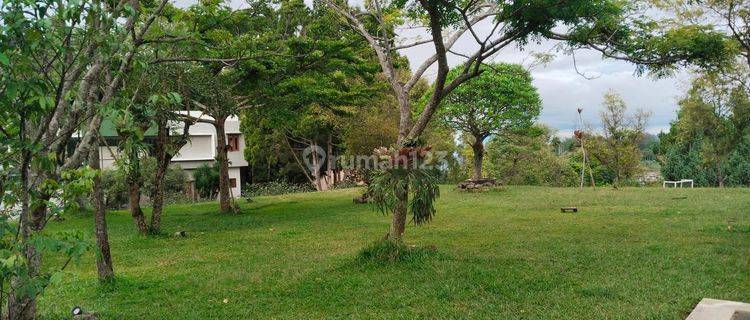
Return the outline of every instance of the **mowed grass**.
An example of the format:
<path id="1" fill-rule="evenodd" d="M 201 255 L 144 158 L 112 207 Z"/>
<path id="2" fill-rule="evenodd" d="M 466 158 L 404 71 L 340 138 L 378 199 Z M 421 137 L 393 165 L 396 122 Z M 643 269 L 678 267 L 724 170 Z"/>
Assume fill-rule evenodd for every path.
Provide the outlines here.
<path id="1" fill-rule="evenodd" d="M 60 318 L 76 305 L 97 313 L 101 319 L 182 319 L 437 318 L 542 319 L 683 319 L 702 297 L 750 301 L 750 189 L 667 189 L 656 188 L 594 189 L 515 187 L 483 193 L 463 193 L 444 185 L 436 217 L 429 225 L 406 228 L 407 244 L 436 247 L 437 251 L 420 259 L 385 264 L 365 263 L 357 259 L 357 252 L 385 234 L 391 220 L 366 206 L 351 203 L 357 189 L 256 198 L 254 203 L 242 203 L 242 215 L 218 215 L 216 203 L 170 206 L 164 218 L 166 232 L 187 230 L 187 238 L 138 236 L 126 211 L 108 214 L 117 285 L 102 287 L 97 283 L 93 252 L 70 269 L 65 281 L 50 288 L 40 302 L 40 311 L 49 318 Z M 91 217 L 76 217 L 51 224 L 51 232 L 77 229 L 92 230 Z M 579 206 L 579 213 L 560 213 L 560 206 Z"/>

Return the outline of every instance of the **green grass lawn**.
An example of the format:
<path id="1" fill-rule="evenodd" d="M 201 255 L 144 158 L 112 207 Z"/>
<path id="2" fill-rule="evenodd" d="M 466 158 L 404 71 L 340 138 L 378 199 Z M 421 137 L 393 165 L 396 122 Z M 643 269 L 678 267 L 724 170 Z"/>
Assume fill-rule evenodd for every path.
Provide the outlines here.
<path id="1" fill-rule="evenodd" d="M 93 253 L 71 269 L 65 281 L 50 288 L 40 302 L 40 310 L 45 316 L 59 318 L 77 304 L 105 319 L 121 319 L 386 318 L 601 319 L 683 319 L 702 297 L 750 301 L 750 189 L 689 189 L 629 188 L 619 190 L 529 187 L 515 187 L 484 193 L 462 193 L 444 186 L 434 221 L 422 227 L 407 226 L 406 243 L 422 246 L 434 245 L 438 250 L 422 259 L 381 265 L 357 261 L 357 252 L 386 233 L 391 218 L 372 211 L 369 206 L 352 204 L 357 189 L 257 198 L 255 203 L 243 203 L 241 215 L 219 215 L 216 203 L 170 206 L 164 218 L 166 231 L 187 230 L 187 238 L 137 236 L 131 218 L 123 211 L 108 215 L 117 285 L 102 288 L 97 284 Z M 54 222 L 49 230 L 92 229 L 92 217 L 71 217 L 63 222 Z M 579 213 L 560 213 L 560 206 L 578 205 Z"/>

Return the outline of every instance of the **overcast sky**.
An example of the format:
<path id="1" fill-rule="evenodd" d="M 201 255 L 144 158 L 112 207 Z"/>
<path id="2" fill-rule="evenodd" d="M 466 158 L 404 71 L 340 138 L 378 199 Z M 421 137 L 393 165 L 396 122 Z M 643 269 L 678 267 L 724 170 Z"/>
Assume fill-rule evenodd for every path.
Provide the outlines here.
<path id="1" fill-rule="evenodd" d="M 631 112 L 638 108 L 652 112 L 647 130 L 652 133 L 668 130 L 669 122 L 676 117 L 677 100 L 685 91 L 689 77 L 686 72 L 680 72 L 676 76 L 658 80 L 645 76 L 635 76 L 635 65 L 609 59 L 602 59 L 600 54 L 590 51 L 583 51 L 576 53 L 577 70 L 587 76 L 585 77 L 576 72 L 572 56 L 556 51 L 556 43 L 550 41 L 542 43 L 533 43 L 521 49 L 516 46 L 509 46 L 498 53 L 493 60 L 497 61 L 519 63 L 529 67 L 534 66 L 532 53 L 556 53 L 555 59 L 545 65 L 537 65 L 531 69 L 535 85 L 538 89 L 543 101 L 543 108 L 539 121 L 559 130 L 560 136 L 570 136 L 573 129 L 577 128 L 577 107 L 583 108 L 584 122 L 596 128 L 600 127 L 599 115 L 604 94 L 609 90 L 614 90 L 622 96 Z M 432 43 L 406 49 L 400 52 L 410 59 L 412 68 L 417 68 L 422 61 L 434 52 Z M 428 39 L 429 35 L 426 30 L 409 28 L 398 30 L 404 44 L 417 39 Z M 456 52 L 470 53 L 477 47 L 473 38 L 467 33 L 452 47 Z M 480 23 L 477 27 L 477 33 L 489 32 L 490 27 L 489 23 Z M 449 62 L 452 66 L 462 63 L 463 58 L 453 55 L 449 57 Z M 176 0 L 176 5 L 184 7 L 196 2 L 196 0 Z M 229 0 L 233 8 L 240 8 L 245 4 L 244 0 Z M 425 76 L 432 78 L 435 71 L 428 71 Z M 305 0 L 307 4 L 312 0 Z"/>
<path id="2" fill-rule="evenodd" d="M 558 42 L 547 41 L 540 43 L 531 43 L 522 49 L 517 46 L 506 47 L 494 57 L 495 61 L 518 63 L 530 68 L 543 102 L 543 108 L 539 121 L 559 130 L 560 136 L 569 136 L 577 126 L 578 119 L 576 109 L 583 108 L 583 116 L 587 126 L 600 127 L 599 117 L 603 96 L 608 90 L 613 90 L 622 96 L 631 112 L 639 108 L 652 113 L 647 130 L 652 133 L 668 130 L 669 122 L 676 117 L 677 101 L 686 89 L 689 78 L 687 72 L 680 72 L 673 77 L 657 80 L 647 76 L 636 76 L 634 65 L 625 62 L 602 58 L 600 53 L 592 51 L 578 51 L 575 56 L 576 63 L 571 55 L 560 52 Z M 410 59 L 413 70 L 434 52 L 431 43 L 400 51 Z M 468 32 L 453 47 L 454 51 L 469 54 L 476 50 L 476 42 Z M 419 39 L 429 39 L 428 31 L 405 28 L 399 32 L 403 37 L 402 43 L 411 43 Z M 538 65 L 533 57 L 533 53 L 546 53 L 555 55 L 553 60 L 543 65 Z M 489 23 L 480 23 L 476 29 L 478 34 L 489 32 L 491 27 Z M 453 54 L 448 61 L 452 65 L 458 65 L 465 59 Z M 425 75 L 429 78 L 434 77 L 434 71 Z"/>

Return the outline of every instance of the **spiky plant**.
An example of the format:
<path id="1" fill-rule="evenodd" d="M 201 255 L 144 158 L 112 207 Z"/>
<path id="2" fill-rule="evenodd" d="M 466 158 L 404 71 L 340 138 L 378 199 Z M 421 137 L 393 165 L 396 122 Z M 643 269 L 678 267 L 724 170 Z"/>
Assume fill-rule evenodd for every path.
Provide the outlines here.
<path id="1" fill-rule="evenodd" d="M 430 221 L 435 214 L 434 202 L 439 196 L 438 180 L 432 171 L 426 169 L 421 165 L 413 165 L 413 163 L 405 163 L 398 165 L 398 161 L 391 161 L 397 165 L 391 167 L 373 171 L 372 179 L 368 187 L 368 192 L 376 209 L 382 213 L 387 214 L 393 211 L 398 203 L 399 196 L 408 195 L 409 201 L 408 209 L 412 221 L 416 226 Z"/>

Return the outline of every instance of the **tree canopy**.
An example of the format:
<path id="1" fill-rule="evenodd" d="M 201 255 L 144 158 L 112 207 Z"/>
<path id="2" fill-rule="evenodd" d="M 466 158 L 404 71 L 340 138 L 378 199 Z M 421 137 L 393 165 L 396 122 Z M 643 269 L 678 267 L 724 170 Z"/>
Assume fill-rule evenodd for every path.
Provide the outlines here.
<path id="1" fill-rule="evenodd" d="M 516 131 L 528 129 L 539 115 L 541 108 L 541 100 L 537 91 L 532 82 L 531 74 L 520 65 L 500 63 L 482 65 L 482 73 L 454 90 L 445 97 L 438 112 L 439 119 L 446 125 L 454 129 L 470 135 L 473 139 L 472 145 L 474 153 L 474 172 L 472 178 L 476 180 L 482 178 L 481 172 L 484 140 L 491 135 L 497 135 L 510 134 Z M 460 68 L 454 68 L 448 75 L 449 79 L 458 76 L 461 72 Z"/>
<path id="2" fill-rule="evenodd" d="M 493 63 L 482 67 L 483 73 L 479 76 L 472 79 L 449 94 L 444 99 L 439 112 L 439 116 L 444 123 L 454 129 L 467 133 L 480 140 L 492 135 L 502 134 L 529 127 L 540 114 L 541 102 L 537 89 L 533 86 L 531 74 L 520 65 Z M 449 74 L 449 78 L 456 77 L 461 71 L 455 67 Z"/>

